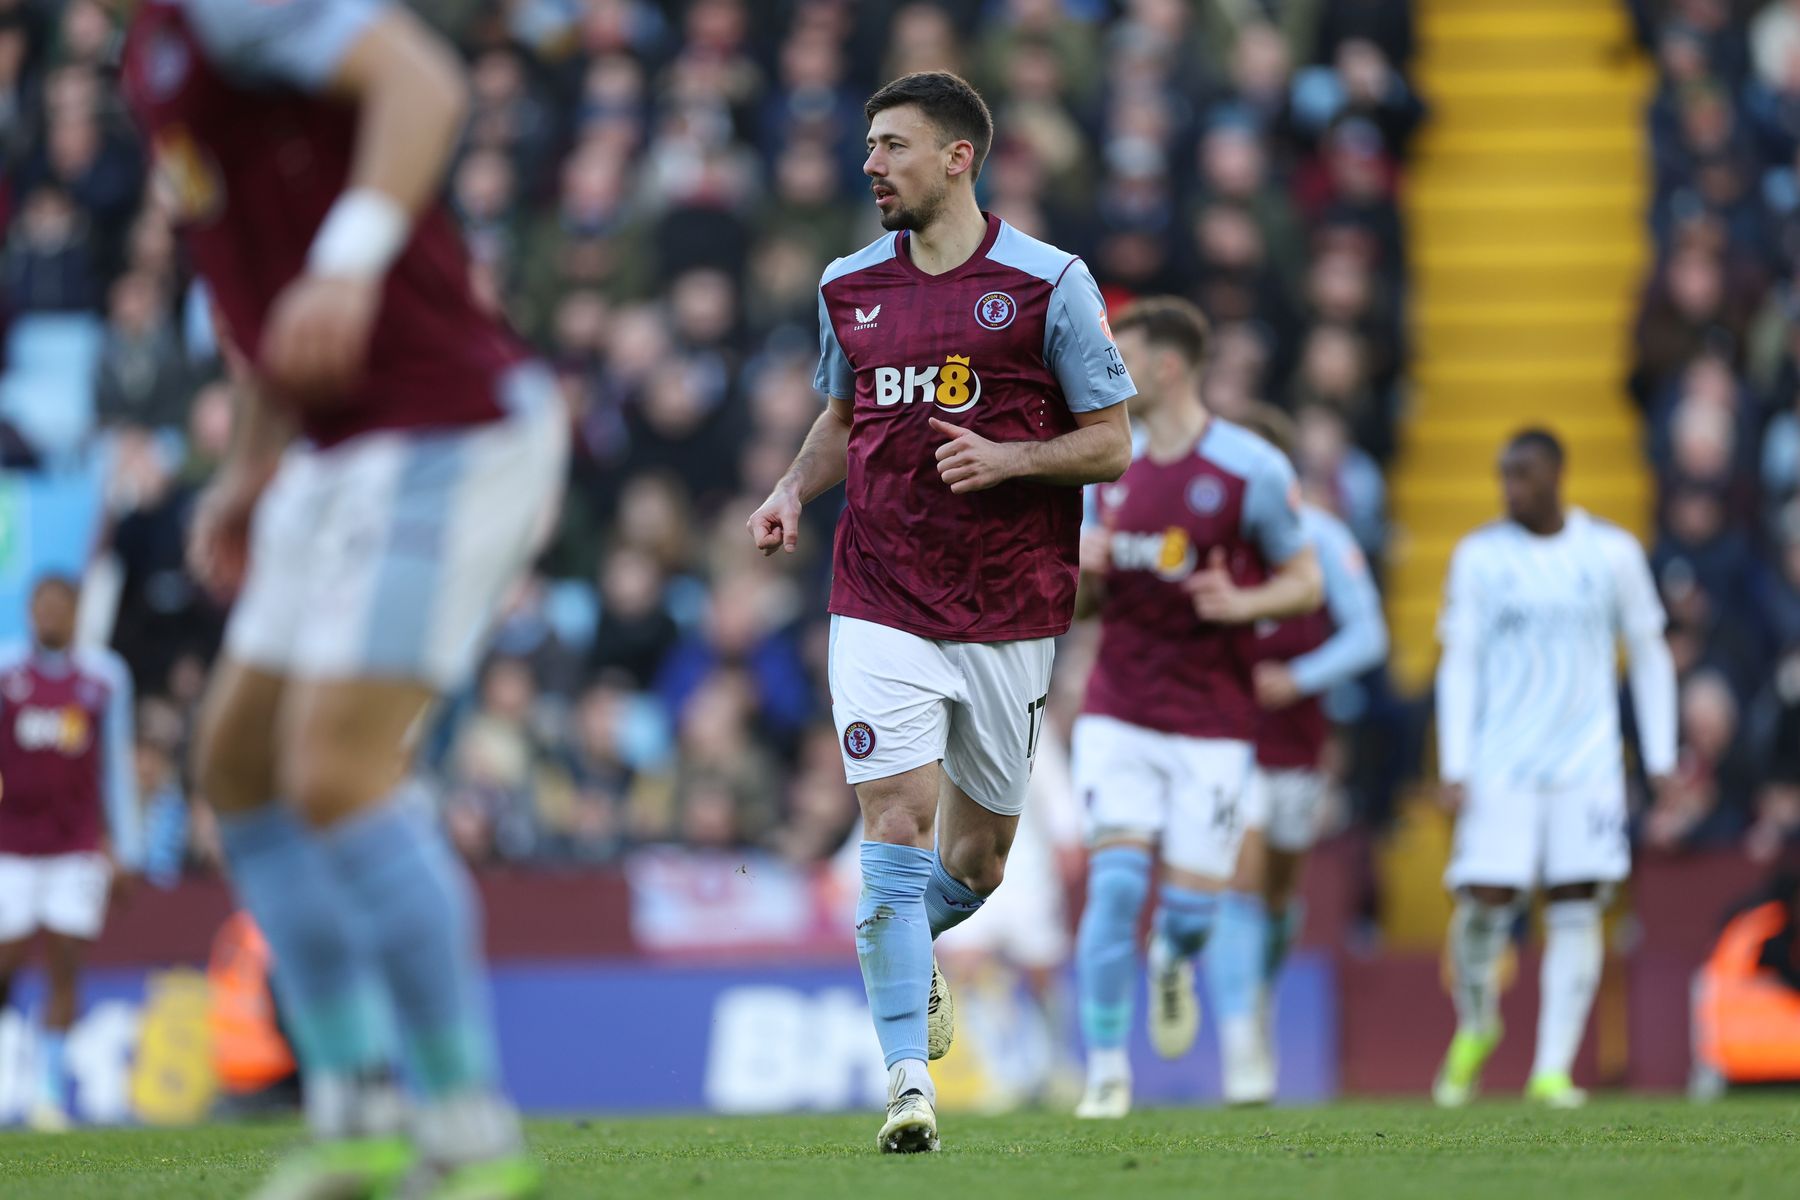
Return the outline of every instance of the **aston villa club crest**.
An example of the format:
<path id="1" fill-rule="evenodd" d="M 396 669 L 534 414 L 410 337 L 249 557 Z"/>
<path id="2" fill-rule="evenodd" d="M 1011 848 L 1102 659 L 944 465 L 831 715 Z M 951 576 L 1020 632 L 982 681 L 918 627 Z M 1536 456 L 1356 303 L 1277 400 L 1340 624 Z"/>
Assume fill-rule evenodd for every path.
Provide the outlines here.
<path id="1" fill-rule="evenodd" d="M 846 754 L 854 760 L 862 760 L 867 758 L 873 753 L 876 743 L 875 733 L 870 725 L 862 721 L 854 721 L 844 729 L 843 742 Z"/>
<path id="2" fill-rule="evenodd" d="M 1224 486 L 1215 478 L 1209 475 L 1203 475 L 1193 480 L 1188 488 L 1186 498 L 1189 506 L 1197 515 L 1210 516 L 1221 510 L 1225 500 Z"/>
<path id="3" fill-rule="evenodd" d="M 989 292 L 979 299 L 975 308 L 975 316 L 979 324 L 987 329 L 996 331 L 1004 329 L 1012 323 L 1017 314 L 1016 303 L 1009 294 L 1002 292 Z"/>

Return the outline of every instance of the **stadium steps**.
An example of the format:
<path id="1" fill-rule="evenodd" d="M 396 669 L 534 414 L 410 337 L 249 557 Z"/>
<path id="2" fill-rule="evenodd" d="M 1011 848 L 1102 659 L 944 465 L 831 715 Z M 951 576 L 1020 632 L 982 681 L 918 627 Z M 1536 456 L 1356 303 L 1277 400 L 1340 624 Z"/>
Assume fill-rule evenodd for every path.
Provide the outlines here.
<path id="1" fill-rule="evenodd" d="M 1426 688 L 1437 657 L 1433 627 L 1450 550 L 1465 532 L 1499 513 L 1493 461 L 1506 434 L 1527 424 L 1548 424 L 1567 440 L 1570 453 L 1570 495 L 1577 502 L 1642 534 L 1652 502 L 1638 419 L 1622 388 L 1629 368 L 1631 318 L 1649 255 L 1643 226 L 1648 176 L 1643 117 L 1652 75 L 1631 49 L 1631 31 L 1618 0 L 1418 0 L 1420 50 L 1414 71 L 1433 118 L 1418 140 L 1404 195 L 1412 276 L 1414 361 L 1399 454 L 1389 480 L 1394 536 L 1388 581 L 1397 680 L 1410 691 Z"/>
<path id="2" fill-rule="evenodd" d="M 1503 439 L 1523 425 L 1547 424 L 1566 441 L 1570 500 L 1642 534 L 1653 503 L 1639 420 L 1623 389 L 1629 367 L 1631 320 L 1649 258 L 1644 229 L 1648 174 L 1642 112 L 1650 86 L 1649 68 L 1628 51 L 1630 32 L 1618 0 L 1418 0 L 1420 47 L 1415 73 L 1434 118 L 1418 140 L 1404 195 L 1411 275 L 1413 361 L 1399 452 L 1389 477 L 1393 530 L 1386 584 L 1396 681 L 1408 692 L 1426 689 L 1436 661 L 1435 622 L 1452 547 L 1471 529 L 1500 514 L 1494 462 Z M 1449 821 L 1422 787 L 1403 797 L 1396 823 L 1378 852 L 1382 931 L 1389 947 L 1428 949 L 1439 946 L 1449 911 L 1440 876 L 1449 851 Z"/>

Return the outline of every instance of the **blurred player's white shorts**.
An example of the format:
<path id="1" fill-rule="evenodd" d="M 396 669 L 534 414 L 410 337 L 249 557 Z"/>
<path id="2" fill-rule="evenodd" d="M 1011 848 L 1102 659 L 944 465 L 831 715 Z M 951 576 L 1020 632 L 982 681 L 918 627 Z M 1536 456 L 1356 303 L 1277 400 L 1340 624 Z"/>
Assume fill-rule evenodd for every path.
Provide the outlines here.
<path id="1" fill-rule="evenodd" d="M 1196 738 L 1153 730 L 1105 716 L 1088 714 L 1076 719 L 1072 735 L 1073 769 L 1077 796 L 1085 803 L 1090 844 L 1117 834 L 1160 840 L 1162 860 L 1172 866 L 1212 878 L 1227 879 L 1233 876 L 1245 829 L 1261 827 L 1256 791 L 1250 787 L 1254 753 L 1250 741 Z"/>
<path id="2" fill-rule="evenodd" d="M 1326 787 L 1326 778 L 1323 772 L 1306 768 L 1259 768 L 1255 769 L 1252 787 L 1258 798 L 1252 807 L 1254 816 L 1265 823 L 1260 826 L 1253 824 L 1252 828 L 1263 827 L 1269 848 L 1295 855 L 1310 850 L 1316 841 Z"/>
<path id="3" fill-rule="evenodd" d="M 830 628 L 829 685 L 847 781 L 852 785 L 896 775 L 940 759 L 949 779 L 980 805 L 1001 815 L 1016 815 L 1023 809 L 1049 687 L 1054 644 L 1050 638 L 984 643 L 932 640 L 868 620 L 832 615 Z"/>
<path id="4" fill-rule="evenodd" d="M 41 930 L 90 941 L 101 933 L 108 904 L 111 868 L 106 856 L 96 851 L 41 856 L 0 854 L 0 942 L 15 942 Z"/>
<path id="5" fill-rule="evenodd" d="M 1627 809 L 1623 781 L 1615 778 L 1566 789 L 1542 789 L 1471 782 L 1464 808 L 1457 818 L 1451 858 L 1445 877 L 1446 886 L 1494 885 L 1516 888 L 1546 887 L 1594 881 L 1617 882 L 1629 876 L 1630 856 L 1626 827 Z"/>
<path id="6" fill-rule="evenodd" d="M 527 362 L 502 380 L 507 417 L 491 424 L 447 430 L 375 432 L 320 450 L 298 446 L 288 452 L 254 516 L 248 577 L 227 630 L 227 648 L 235 659 L 279 675 L 308 678 L 375 678 L 416 680 L 449 690 L 471 672 L 502 596 L 547 536 L 564 480 L 568 421 L 549 371 Z"/>

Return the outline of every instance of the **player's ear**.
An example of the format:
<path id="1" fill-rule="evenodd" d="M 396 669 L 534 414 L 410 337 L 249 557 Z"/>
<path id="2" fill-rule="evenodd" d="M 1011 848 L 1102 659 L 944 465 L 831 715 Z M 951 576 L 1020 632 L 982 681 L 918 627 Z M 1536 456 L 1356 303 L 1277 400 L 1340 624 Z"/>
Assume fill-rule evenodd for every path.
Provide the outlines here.
<path id="1" fill-rule="evenodd" d="M 954 139 L 946 148 L 946 164 L 947 174 L 953 178 L 971 173 L 974 164 L 975 154 L 973 144 L 966 139 Z"/>

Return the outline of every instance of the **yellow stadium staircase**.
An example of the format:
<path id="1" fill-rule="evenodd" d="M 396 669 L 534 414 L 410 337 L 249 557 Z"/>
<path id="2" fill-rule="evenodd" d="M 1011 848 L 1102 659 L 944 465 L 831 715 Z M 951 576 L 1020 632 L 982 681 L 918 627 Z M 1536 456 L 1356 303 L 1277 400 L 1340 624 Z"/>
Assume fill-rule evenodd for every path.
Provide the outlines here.
<path id="1" fill-rule="evenodd" d="M 1649 255 L 1645 222 L 1648 168 L 1643 112 L 1653 80 L 1649 64 L 1630 48 L 1629 27 L 1619 0 L 1416 0 L 1421 37 L 1414 77 L 1433 114 L 1419 141 L 1403 195 L 1412 263 L 1413 384 L 1390 495 L 1395 534 L 1387 585 L 1397 683 L 1411 693 L 1427 687 L 1436 659 L 1434 624 L 1450 552 L 1458 538 L 1500 511 L 1494 461 L 1505 436 L 1528 423 L 1550 426 L 1568 446 L 1570 499 L 1642 535 L 1649 527 L 1653 483 L 1644 460 L 1639 419 L 1625 392 L 1633 311 Z M 1386 933 L 1399 944 L 1437 945 L 1447 910 L 1437 879 L 1448 839 L 1444 822 L 1410 806 L 1384 856 Z"/>

